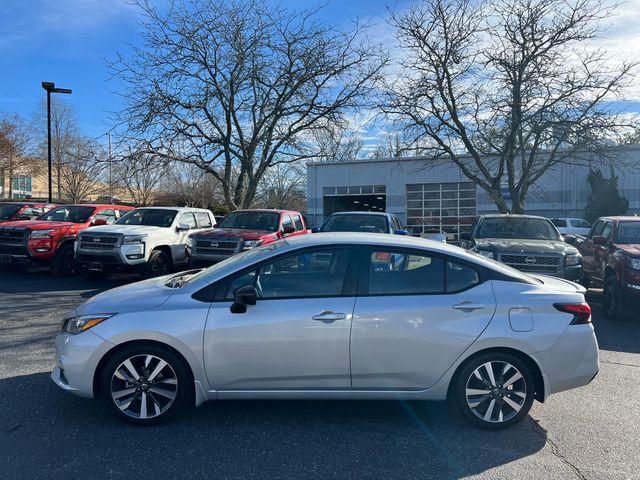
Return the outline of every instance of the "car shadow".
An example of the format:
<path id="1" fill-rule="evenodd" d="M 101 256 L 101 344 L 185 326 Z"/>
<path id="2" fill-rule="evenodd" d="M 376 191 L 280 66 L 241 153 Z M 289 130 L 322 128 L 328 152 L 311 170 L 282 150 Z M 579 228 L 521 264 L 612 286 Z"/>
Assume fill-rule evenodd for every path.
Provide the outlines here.
<path id="1" fill-rule="evenodd" d="M 12 478 L 121 478 L 131 476 L 142 478 L 416 478 L 455 479 L 483 472 L 534 454 L 546 446 L 547 432 L 529 417 L 509 430 L 494 432 L 478 430 L 471 427 L 442 403 L 387 401 L 230 401 L 210 402 L 197 409 L 191 409 L 164 425 L 142 428 L 121 423 L 98 401 L 77 398 L 57 388 L 44 373 L 0 379 L 0 440 L 5 474 Z"/>
<path id="2" fill-rule="evenodd" d="M 628 353 L 640 353 L 640 345 L 637 340 L 640 339 L 640 315 L 634 312 L 629 312 L 625 315 L 614 319 L 610 319 L 605 316 L 602 307 L 602 290 L 596 289 L 590 289 L 586 295 L 586 299 L 592 309 L 592 313 L 593 323 L 600 349 Z"/>

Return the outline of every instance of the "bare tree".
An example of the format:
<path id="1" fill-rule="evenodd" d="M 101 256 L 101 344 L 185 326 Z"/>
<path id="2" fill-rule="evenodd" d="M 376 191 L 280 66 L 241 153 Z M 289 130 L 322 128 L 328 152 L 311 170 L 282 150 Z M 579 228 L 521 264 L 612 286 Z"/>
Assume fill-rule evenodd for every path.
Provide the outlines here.
<path id="1" fill-rule="evenodd" d="M 0 118 L 0 186 L 3 192 L 3 196 L 8 198 L 12 196 L 12 181 L 16 170 L 33 161 L 29 156 L 32 139 L 30 128 L 23 118 L 17 115 L 5 115 Z M 8 184 L 7 189 L 3 188 Z"/>
<path id="2" fill-rule="evenodd" d="M 133 149 L 126 154 L 120 163 L 123 175 L 120 181 L 136 205 L 145 206 L 153 204 L 159 193 L 160 186 L 166 179 L 169 167 L 164 160 L 152 154 L 149 154 Z"/>
<path id="3" fill-rule="evenodd" d="M 82 138 L 75 138 L 65 155 L 66 161 L 60 165 L 58 188 L 60 192 L 60 198 L 71 203 L 79 203 L 87 200 L 92 196 L 104 193 L 105 187 L 103 176 L 107 165 L 103 160 L 106 156 L 102 147 L 93 140 Z"/>
<path id="4" fill-rule="evenodd" d="M 144 46 L 136 49 L 132 58 L 119 57 L 112 68 L 128 87 L 121 119 L 129 133 L 147 141 L 147 150 L 168 159 L 190 163 L 216 178 L 222 186 L 225 202 L 232 209 L 250 206 L 266 170 L 276 165 L 318 156 L 312 137 L 313 132 L 339 123 L 347 112 L 370 102 L 386 58 L 380 47 L 365 41 L 361 26 L 346 34 L 319 22 L 316 12 L 291 13 L 260 0 L 175 0 L 169 2 L 168 13 L 162 14 L 145 1 L 140 1 L 147 19 L 143 29 Z"/>
<path id="5" fill-rule="evenodd" d="M 306 211 L 306 176 L 303 164 L 286 164 L 284 165 L 279 165 L 269 170 L 265 176 L 256 197 L 256 206 L 264 208 L 285 209 L 289 209 L 303 212 Z"/>
<path id="6" fill-rule="evenodd" d="M 331 161 L 344 162 L 356 159 L 362 148 L 362 141 L 357 134 L 349 130 L 348 125 L 328 125 L 326 128 L 313 131 L 313 137 L 314 141 L 317 146 L 317 160 L 324 161 Z"/>
<path id="7" fill-rule="evenodd" d="M 466 0 L 425 0 L 398 14 L 393 14 L 391 22 L 397 28 L 397 36 L 405 52 L 402 63 L 402 79 L 388 86 L 388 100 L 383 109 L 398 121 L 406 134 L 424 145 L 423 153 L 455 163 L 464 174 L 487 192 L 501 212 L 522 212 L 531 186 L 548 170 L 559 163 L 575 161 L 576 153 L 599 144 L 615 133 L 622 121 L 606 102 L 620 94 L 636 64 L 628 62 L 613 66 L 603 50 L 585 48 L 586 42 L 596 39 L 601 32 L 601 24 L 613 11 L 598 0 L 492 0 L 485 2 Z M 507 188 L 511 198 L 510 206 L 502 196 L 502 188 Z"/>
<path id="8" fill-rule="evenodd" d="M 156 197 L 156 202 L 170 205 L 191 206 L 196 206 L 204 208 L 211 208 L 212 206 L 219 205 L 224 202 L 223 195 L 220 187 L 220 183 L 211 175 L 194 165 L 177 162 L 170 165 L 167 169 L 160 187 L 161 190 Z"/>

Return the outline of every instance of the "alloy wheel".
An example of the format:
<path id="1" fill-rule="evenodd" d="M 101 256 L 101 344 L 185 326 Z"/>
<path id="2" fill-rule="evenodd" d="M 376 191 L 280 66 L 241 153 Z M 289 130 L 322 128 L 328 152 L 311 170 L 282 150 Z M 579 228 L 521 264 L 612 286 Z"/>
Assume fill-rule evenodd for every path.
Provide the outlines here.
<path id="1" fill-rule="evenodd" d="M 523 407 L 527 398 L 527 385 L 523 374 L 513 365 L 505 361 L 489 361 L 478 366 L 467 379 L 465 391 L 467 405 L 474 415 L 485 422 L 498 423 L 509 421 L 517 415 Z"/>
<path id="2" fill-rule="evenodd" d="M 168 410 L 173 405 L 178 393 L 178 378 L 175 371 L 168 362 L 157 356 L 149 354 L 134 355 L 122 362 L 115 370 L 111 379 L 110 392 L 111 398 L 118 409 L 123 413 L 130 417 L 143 420 L 158 417 Z"/>
<path id="3" fill-rule="evenodd" d="M 163 276 L 169 273 L 169 267 L 168 263 L 166 259 L 162 254 L 156 258 L 151 267 L 152 273 L 153 271 L 153 276 Z"/>

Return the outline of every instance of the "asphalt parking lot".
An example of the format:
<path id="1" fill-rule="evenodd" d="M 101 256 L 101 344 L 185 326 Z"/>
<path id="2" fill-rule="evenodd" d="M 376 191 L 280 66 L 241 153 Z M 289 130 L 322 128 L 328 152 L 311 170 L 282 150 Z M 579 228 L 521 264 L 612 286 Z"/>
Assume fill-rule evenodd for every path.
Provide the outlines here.
<path id="1" fill-rule="evenodd" d="M 624 321 L 608 321 L 600 312 L 601 292 L 591 291 L 588 298 L 594 310 L 594 321 L 601 348 L 601 372 L 589 386 L 553 396 L 543 405 L 535 403 L 529 418 L 514 428 L 497 433 L 474 430 L 442 403 L 333 401 L 329 402 L 245 401 L 207 403 L 160 427 L 138 428 L 122 424 L 102 409 L 98 402 L 76 398 L 60 390 L 48 379 L 54 356 L 53 340 L 65 311 L 101 291 L 135 279 L 131 277 L 89 282 L 79 277 L 58 280 L 44 271 L 15 274 L 0 273 L 0 478 L 20 479 L 129 478 L 359 478 L 446 479 L 469 478 L 504 479 L 640 479 L 640 317 Z"/>

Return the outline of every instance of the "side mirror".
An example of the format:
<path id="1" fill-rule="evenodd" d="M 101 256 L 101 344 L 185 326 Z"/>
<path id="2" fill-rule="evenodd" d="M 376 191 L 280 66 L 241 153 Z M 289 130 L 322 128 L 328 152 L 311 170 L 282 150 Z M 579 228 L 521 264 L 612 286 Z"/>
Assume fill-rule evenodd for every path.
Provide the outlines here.
<path id="1" fill-rule="evenodd" d="M 104 218 L 98 218 L 93 221 L 93 224 L 94 226 L 107 225 L 107 220 Z"/>
<path id="2" fill-rule="evenodd" d="M 287 226 L 282 229 L 283 234 L 287 235 L 296 232 L 295 227 L 291 226 Z"/>
<path id="3" fill-rule="evenodd" d="M 190 230 L 191 227 L 188 224 L 184 223 L 179 223 L 177 226 L 177 231 L 185 231 Z"/>
<path id="4" fill-rule="evenodd" d="M 397 235 L 409 235 L 409 232 L 406 230 L 394 230 L 394 232 L 393 233 Z"/>
<path id="5" fill-rule="evenodd" d="M 598 245 L 605 245 L 607 241 L 607 239 L 603 236 L 594 236 L 592 239 L 593 243 L 597 244 Z"/>
<path id="6" fill-rule="evenodd" d="M 467 231 L 468 232 L 461 232 L 460 235 L 460 240 L 471 240 L 471 233 Z"/>
<path id="7" fill-rule="evenodd" d="M 311 229 L 311 233 L 316 233 L 320 232 L 320 228 L 318 227 L 314 227 Z"/>
<path id="8" fill-rule="evenodd" d="M 247 306 L 251 306 L 256 305 L 257 297 L 257 293 L 255 288 L 251 285 L 246 285 L 241 287 L 240 287 L 234 291 L 234 302 L 230 308 L 231 313 L 245 313 L 247 310 Z"/>
<path id="9" fill-rule="evenodd" d="M 564 236 L 564 241 L 569 244 L 572 245 L 573 245 L 576 243 L 577 239 L 575 235 L 570 235 L 570 234 Z"/>

